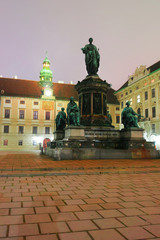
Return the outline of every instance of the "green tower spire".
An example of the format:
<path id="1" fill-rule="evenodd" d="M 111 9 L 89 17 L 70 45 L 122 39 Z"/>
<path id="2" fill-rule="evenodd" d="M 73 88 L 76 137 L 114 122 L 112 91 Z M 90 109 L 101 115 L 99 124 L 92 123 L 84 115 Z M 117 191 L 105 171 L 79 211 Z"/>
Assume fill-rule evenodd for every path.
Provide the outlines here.
<path id="1" fill-rule="evenodd" d="M 50 69 L 50 62 L 47 56 L 48 54 L 46 51 L 46 56 L 43 62 L 43 68 L 40 72 L 40 85 L 43 87 L 51 87 L 53 85 L 52 81 L 53 77 L 53 74 L 51 70 Z"/>

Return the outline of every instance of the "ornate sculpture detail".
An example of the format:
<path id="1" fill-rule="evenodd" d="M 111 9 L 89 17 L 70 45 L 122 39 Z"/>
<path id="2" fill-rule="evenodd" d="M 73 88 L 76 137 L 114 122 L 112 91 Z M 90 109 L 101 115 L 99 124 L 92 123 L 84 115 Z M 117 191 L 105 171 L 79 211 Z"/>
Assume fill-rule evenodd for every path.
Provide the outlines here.
<path id="1" fill-rule="evenodd" d="M 121 117 L 122 117 L 122 123 L 124 124 L 124 128 L 126 129 L 133 128 L 139 128 L 138 123 L 138 117 L 137 119 L 136 115 L 140 117 L 143 117 L 139 114 L 138 114 L 135 112 L 134 111 L 130 106 L 130 102 L 129 101 L 126 103 L 126 107 L 123 109 Z"/>
<path id="2" fill-rule="evenodd" d="M 74 101 L 74 97 L 72 97 L 71 96 L 70 101 L 67 106 L 67 115 L 68 125 L 70 125 L 79 126 L 80 124 L 80 113 L 79 108 L 75 102 Z"/>
<path id="3" fill-rule="evenodd" d="M 146 65 L 141 65 L 139 68 L 137 67 L 133 75 L 129 76 L 128 80 L 129 78 L 129 84 L 130 84 L 147 75 L 150 73 L 150 70 L 147 70 Z"/>
<path id="4" fill-rule="evenodd" d="M 56 119 L 56 130 L 63 130 L 66 126 L 66 113 L 64 112 L 64 108 L 61 108 L 61 111 L 57 114 Z"/>
<path id="5" fill-rule="evenodd" d="M 85 59 L 86 67 L 88 74 L 89 75 L 97 75 L 98 69 L 99 68 L 100 56 L 98 51 L 95 45 L 92 44 L 93 40 L 92 38 L 89 38 L 89 44 L 85 45 L 85 47 L 81 49 L 85 55 Z"/>

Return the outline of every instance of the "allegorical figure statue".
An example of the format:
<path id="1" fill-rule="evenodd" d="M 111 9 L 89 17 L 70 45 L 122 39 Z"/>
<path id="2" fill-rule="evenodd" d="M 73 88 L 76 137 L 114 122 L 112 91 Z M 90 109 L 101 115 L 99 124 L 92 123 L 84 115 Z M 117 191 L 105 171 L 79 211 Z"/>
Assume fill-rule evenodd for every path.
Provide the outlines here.
<path id="1" fill-rule="evenodd" d="M 66 126 L 66 113 L 64 112 L 64 108 L 61 108 L 61 111 L 57 114 L 56 119 L 56 130 L 63 130 Z"/>
<path id="2" fill-rule="evenodd" d="M 100 56 L 99 52 L 96 47 L 96 46 L 92 44 L 93 40 L 92 38 L 89 38 L 89 44 L 85 45 L 85 47 L 81 49 L 85 55 L 85 59 L 86 67 L 88 74 L 89 75 L 97 75 L 98 69 L 99 68 Z"/>
<path id="3" fill-rule="evenodd" d="M 80 115 L 79 108 L 75 102 L 74 101 L 74 97 L 70 97 L 70 101 L 67 106 L 67 111 L 68 125 L 70 125 L 79 126 L 80 124 Z"/>
<path id="4" fill-rule="evenodd" d="M 139 128 L 138 123 L 138 117 L 137 119 L 136 115 L 140 117 L 143 117 L 139 114 L 138 114 L 135 112 L 134 111 L 130 106 L 130 102 L 129 101 L 126 103 L 126 107 L 123 110 L 121 115 L 122 121 L 123 125 L 124 123 L 124 128 L 126 129 L 133 128 L 131 127 L 135 128 Z"/>

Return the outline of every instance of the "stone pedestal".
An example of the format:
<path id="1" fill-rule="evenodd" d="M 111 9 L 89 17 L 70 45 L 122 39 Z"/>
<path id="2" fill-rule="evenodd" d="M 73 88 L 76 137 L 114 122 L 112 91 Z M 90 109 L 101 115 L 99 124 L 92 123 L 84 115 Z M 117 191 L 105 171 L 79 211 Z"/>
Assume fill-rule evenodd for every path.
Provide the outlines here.
<path id="1" fill-rule="evenodd" d="M 57 140 L 62 140 L 64 138 L 65 134 L 64 130 L 55 130 L 57 131 L 53 132 L 55 142 Z"/>
<path id="2" fill-rule="evenodd" d="M 74 140 L 85 140 L 85 134 L 84 127 L 82 126 L 69 126 L 65 128 L 65 136 L 63 140 L 65 141 Z"/>
<path id="3" fill-rule="evenodd" d="M 120 135 L 121 139 L 126 140 L 135 140 L 133 141 L 138 140 L 144 140 L 143 133 L 144 129 L 140 128 L 131 128 L 129 129 L 122 129 L 120 133 Z"/>
<path id="4" fill-rule="evenodd" d="M 104 126 L 113 127 L 108 117 L 107 116 L 107 93 L 110 86 L 105 80 L 100 79 L 98 75 L 96 76 L 92 75 L 94 76 L 88 76 L 83 80 L 82 81 L 77 83 L 75 87 L 78 92 L 79 98 L 79 104 L 81 119 L 81 124 L 85 126 Z"/>
<path id="5" fill-rule="evenodd" d="M 144 129 L 138 128 L 131 128 L 129 129 L 122 129 L 120 132 L 120 148 L 124 149 L 135 148 L 133 149 L 143 148 L 145 143 L 146 143 L 146 141 L 143 136 L 143 133 Z"/>

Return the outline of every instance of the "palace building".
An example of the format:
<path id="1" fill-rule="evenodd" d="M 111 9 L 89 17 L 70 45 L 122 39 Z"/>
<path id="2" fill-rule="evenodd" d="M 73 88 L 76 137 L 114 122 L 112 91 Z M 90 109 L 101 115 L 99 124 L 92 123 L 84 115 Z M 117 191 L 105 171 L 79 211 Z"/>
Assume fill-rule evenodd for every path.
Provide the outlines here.
<path id="1" fill-rule="evenodd" d="M 120 103 L 121 113 L 125 106 L 126 102 L 130 101 L 132 107 L 135 112 L 142 115 L 143 117 L 139 119 L 139 126 L 145 130 L 144 137 L 149 141 L 155 141 L 158 149 L 160 149 L 160 60 L 158 62 L 147 68 L 143 65 L 137 68 L 133 74 L 128 79 L 125 83 L 119 90 L 115 92 L 115 94 Z M 120 128 L 123 128 L 123 125 L 121 123 Z"/>
<path id="2" fill-rule="evenodd" d="M 40 148 L 45 139 L 53 140 L 53 133 L 56 129 L 55 120 L 57 114 L 63 106 L 66 112 L 67 105 L 72 95 L 77 103 L 78 101 L 78 95 L 74 84 L 55 83 L 52 81 L 53 77 L 52 71 L 50 69 L 50 60 L 46 57 L 43 63 L 43 68 L 40 72 L 40 80 L 38 81 L 27 80 L 11 78 L 6 78 L 0 77 L 0 150 L 35 150 Z M 107 101 L 107 108 L 112 116 L 112 123 L 118 130 L 120 121 L 120 107 L 119 102 L 114 94 L 115 90 L 110 88 L 108 92 Z"/>

